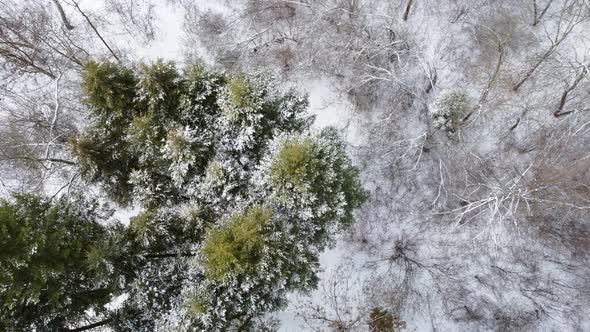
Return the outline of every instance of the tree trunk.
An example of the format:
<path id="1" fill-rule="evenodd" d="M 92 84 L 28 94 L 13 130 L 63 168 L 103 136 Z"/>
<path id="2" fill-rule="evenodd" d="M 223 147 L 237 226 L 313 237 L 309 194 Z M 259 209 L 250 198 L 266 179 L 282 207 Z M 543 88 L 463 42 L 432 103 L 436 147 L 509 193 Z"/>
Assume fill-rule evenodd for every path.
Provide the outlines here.
<path id="1" fill-rule="evenodd" d="M 403 20 L 406 21 L 407 21 L 410 11 L 411 7 L 413 3 L 413 0 L 408 0 L 403 16 Z"/>
<path id="2" fill-rule="evenodd" d="M 548 10 L 553 1 L 554 0 L 549 0 L 547 4 L 538 16 L 537 13 L 537 5 L 536 0 L 533 1 L 533 6 L 534 18 L 532 26 L 534 27 L 537 25 Z"/>
<path id="3" fill-rule="evenodd" d="M 495 83 L 497 79 L 499 73 L 503 62 L 505 53 L 504 49 L 502 45 L 498 45 L 498 49 L 499 55 L 497 63 L 494 71 L 488 82 L 488 85 L 487 85 L 478 102 L 479 107 L 482 107 L 485 102 L 486 101 L 490 91 Z"/>
<path id="4" fill-rule="evenodd" d="M 39 158 L 41 159 L 37 159 L 37 161 L 42 162 L 47 161 L 52 162 L 61 163 L 69 165 L 77 165 L 77 163 L 72 161 L 56 158 Z"/>
<path id="5" fill-rule="evenodd" d="M 109 45 L 104 39 L 90 19 L 82 10 L 79 6 L 77 2 L 74 2 L 75 5 L 79 13 L 82 15 L 93 30 L 112 55 L 117 61 L 119 63 L 121 63 L 120 59 Z"/>
<path id="6" fill-rule="evenodd" d="M 58 330 L 61 332 L 78 332 L 90 330 L 99 327 L 103 326 L 111 322 L 110 318 L 99 321 L 98 321 L 98 322 L 84 326 L 78 328 L 70 329 L 64 329 Z"/>
<path id="7" fill-rule="evenodd" d="M 183 257 L 192 257 L 196 256 L 196 254 L 188 252 L 184 253 L 172 253 L 152 254 L 147 254 L 142 256 L 149 259 L 153 258 L 157 259 L 162 258 Z"/>
<path id="8" fill-rule="evenodd" d="M 57 9 L 66 29 L 71 30 L 75 29 L 74 28 L 70 23 L 63 9 L 63 8 L 59 2 L 59 0 L 53 0 L 54 4 L 56 5 Z"/>
<path id="9" fill-rule="evenodd" d="M 559 44 L 555 44 L 550 47 L 550 48 L 526 73 L 522 79 L 517 83 L 513 86 L 512 90 L 516 92 L 520 89 L 523 84 L 527 81 L 546 59 L 551 55 L 557 46 Z"/>
<path id="10" fill-rule="evenodd" d="M 487 85 L 479 99 L 478 106 L 477 110 L 480 110 L 483 106 L 487 99 L 488 95 L 496 81 L 502 65 L 504 58 L 505 53 L 504 49 L 502 45 L 498 45 L 498 49 L 499 55 L 498 60 L 496 64 L 495 69 L 492 75 L 489 80 Z M 462 122 L 467 121 L 476 110 L 473 110 L 463 117 Z"/>
<path id="11" fill-rule="evenodd" d="M 560 99 L 559 105 L 557 111 L 553 113 L 556 116 L 562 115 L 561 112 L 563 109 L 567 100 L 568 94 L 576 88 L 577 86 L 583 79 L 588 72 L 588 66 L 584 66 L 582 70 L 577 76 L 573 83 L 564 91 Z"/>
<path id="12" fill-rule="evenodd" d="M 532 25 L 533 27 L 537 25 L 538 21 L 537 20 L 537 1 L 535 0 L 533 0 L 533 21 Z"/>

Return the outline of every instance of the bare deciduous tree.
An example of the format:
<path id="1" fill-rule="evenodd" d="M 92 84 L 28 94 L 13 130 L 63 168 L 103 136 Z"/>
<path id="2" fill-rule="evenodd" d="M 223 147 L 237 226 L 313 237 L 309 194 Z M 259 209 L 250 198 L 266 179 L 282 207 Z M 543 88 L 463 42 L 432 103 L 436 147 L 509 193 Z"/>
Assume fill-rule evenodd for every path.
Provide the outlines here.
<path id="1" fill-rule="evenodd" d="M 539 68 L 543 64 L 551 57 L 576 27 L 589 19 L 589 12 L 583 1 L 577 0 L 564 1 L 562 8 L 557 15 L 555 23 L 556 27 L 554 32 L 547 36 L 550 42 L 550 45 L 544 53 L 543 53 L 534 60 L 533 64 L 524 74 L 521 79 L 516 82 L 512 88 L 513 91 L 518 91 L 530 78 Z"/>

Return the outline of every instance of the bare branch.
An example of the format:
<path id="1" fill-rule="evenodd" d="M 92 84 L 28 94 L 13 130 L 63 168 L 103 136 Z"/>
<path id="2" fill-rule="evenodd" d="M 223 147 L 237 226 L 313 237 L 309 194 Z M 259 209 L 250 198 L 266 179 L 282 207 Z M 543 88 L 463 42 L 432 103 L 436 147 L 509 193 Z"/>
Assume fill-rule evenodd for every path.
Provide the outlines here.
<path id="1" fill-rule="evenodd" d="M 74 28 L 70 23 L 66 15 L 62 6 L 59 1 L 60 0 L 52 0 L 54 3 L 58 11 L 66 29 L 71 30 L 75 29 Z"/>
<path id="2" fill-rule="evenodd" d="M 85 19 L 89 25 L 99 38 L 103 44 L 109 51 L 113 57 L 117 60 L 117 62 L 121 63 L 121 61 L 117 55 L 102 36 L 96 27 L 92 22 L 88 16 L 86 14 L 80 7 L 78 3 L 78 1 L 72 0 L 72 2 L 75 6 L 78 11 Z"/>

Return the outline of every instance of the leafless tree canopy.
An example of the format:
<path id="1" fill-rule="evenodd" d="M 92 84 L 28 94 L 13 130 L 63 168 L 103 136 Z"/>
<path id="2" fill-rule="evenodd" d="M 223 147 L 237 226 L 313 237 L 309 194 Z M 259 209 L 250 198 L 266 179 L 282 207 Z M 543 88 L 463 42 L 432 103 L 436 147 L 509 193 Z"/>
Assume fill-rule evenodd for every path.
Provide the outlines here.
<path id="1" fill-rule="evenodd" d="M 31 192 L 48 191 L 52 195 L 57 194 L 77 183 L 76 161 L 70 155 L 69 140 L 84 123 L 83 106 L 81 102 L 80 79 L 79 74 L 86 60 L 93 58 L 124 59 L 125 55 L 117 41 L 112 39 L 105 22 L 119 22 L 131 36 L 136 31 L 146 32 L 146 39 L 153 39 L 152 13 L 153 5 L 139 1 L 105 3 L 105 9 L 101 13 L 86 9 L 81 1 L 65 0 L 55 0 L 51 2 L 38 0 L 14 1 L 4 1 L 0 2 L 0 76 L 2 80 L 0 87 L 0 160 L 2 197 L 9 197 L 12 192 Z"/>
<path id="2" fill-rule="evenodd" d="M 588 3 L 580 0 L 464 1 L 277 1 L 230 1 L 224 12 L 190 6 L 193 19 L 185 22 L 185 33 L 204 44 L 218 63 L 230 69 L 269 66 L 287 80 L 328 79 L 354 109 L 358 139 L 351 148 L 356 151 L 371 198 L 360 211 L 346 250 L 363 252 L 366 261 L 355 269 L 387 277 L 388 309 L 404 318 L 410 317 L 430 323 L 413 325 L 419 330 L 436 330 L 453 325 L 453 329 L 514 331 L 579 328 L 588 325 L 588 266 L 590 207 L 590 157 L 588 135 L 590 127 L 587 36 L 590 11 Z M 367 315 L 370 306 L 327 308 L 307 306 L 303 316 L 311 326 L 344 330 L 363 330 L 360 316 Z M 366 300 L 350 300 L 348 281 L 342 280 L 329 284 L 339 290 L 322 290 L 329 298 L 317 303 L 338 302 L 327 299 L 340 296 L 341 303 L 361 303 Z M 465 109 L 452 113 L 442 97 L 450 91 L 465 93 Z M 339 309 L 349 316 L 338 316 Z M 451 117 L 453 130 L 448 130 Z"/>

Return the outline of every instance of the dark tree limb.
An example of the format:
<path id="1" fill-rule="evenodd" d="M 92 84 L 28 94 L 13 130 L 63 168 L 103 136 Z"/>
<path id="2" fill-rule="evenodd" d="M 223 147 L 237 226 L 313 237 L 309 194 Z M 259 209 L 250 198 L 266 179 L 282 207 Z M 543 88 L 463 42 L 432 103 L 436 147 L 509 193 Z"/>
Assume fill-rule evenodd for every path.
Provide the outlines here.
<path id="1" fill-rule="evenodd" d="M 61 329 L 58 331 L 63 332 L 80 332 L 89 330 L 104 326 L 111 322 L 112 320 L 113 319 L 109 318 L 94 323 L 77 328 L 71 329 Z"/>
<path id="2" fill-rule="evenodd" d="M 552 46 L 541 57 L 525 74 L 522 79 L 515 84 L 512 89 L 515 92 L 519 90 L 522 86 L 536 71 L 545 61 L 553 52 L 556 47 Z"/>
<path id="3" fill-rule="evenodd" d="M 538 14 L 538 10 L 537 1 L 535 0 L 533 0 L 533 13 L 534 17 L 532 26 L 534 27 L 537 25 L 548 10 L 553 1 L 554 0 L 549 0 L 548 2 L 539 15 Z"/>
<path id="4" fill-rule="evenodd" d="M 487 85 L 479 99 L 478 104 L 478 110 L 482 108 L 485 103 L 490 92 L 496 81 L 500 71 L 502 64 L 504 60 L 505 52 L 504 47 L 499 43 L 498 48 L 499 56 L 493 73 L 489 80 Z M 474 112 L 476 110 L 473 110 L 463 117 L 462 122 L 464 122 L 468 120 Z"/>
<path id="5" fill-rule="evenodd" d="M 406 21 L 407 21 L 411 8 L 412 4 L 413 4 L 413 0 L 408 0 L 403 16 L 403 20 Z"/>
<path id="6" fill-rule="evenodd" d="M 533 22 L 532 26 L 536 26 L 537 22 L 537 13 L 538 9 L 537 2 L 536 0 L 533 0 Z"/>
<path id="7" fill-rule="evenodd" d="M 41 158 L 35 160 L 41 162 L 46 161 L 60 163 L 66 164 L 69 165 L 77 165 L 77 163 L 72 161 L 56 158 Z"/>
<path id="8" fill-rule="evenodd" d="M 183 253 L 175 253 L 149 254 L 143 255 L 144 258 L 151 259 L 169 258 L 178 257 L 195 257 L 196 255 L 195 253 L 185 252 Z"/>
<path id="9" fill-rule="evenodd" d="M 563 109 L 567 100 L 568 94 L 571 93 L 584 78 L 588 72 L 588 65 L 584 66 L 583 67 L 581 71 L 576 77 L 576 78 L 573 83 L 566 88 L 562 94 L 560 100 L 558 107 L 558 108 L 554 113 L 555 116 L 563 115 L 562 112 Z"/>
<path id="10" fill-rule="evenodd" d="M 96 27 L 92 22 L 90 19 L 83 10 L 79 7 L 78 2 L 74 1 L 73 2 L 74 4 L 79 13 L 83 16 L 89 25 L 99 38 L 112 55 L 117 61 L 119 63 L 121 63 L 121 61 L 117 55 L 114 51 L 102 36 Z"/>
<path id="11" fill-rule="evenodd" d="M 554 38 L 551 38 L 551 45 L 548 49 L 525 74 L 522 79 L 515 84 L 512 89 L 514 92 L 518 91 L 523 84 L 530 78 L 545 61 L 547 61 L 560 45 L 568 36 L 576 26 L 584 21 L 582 13 L 583 9 L 578 3 L 577 7 L 573 4 L 566 9 L 577 9 L 577 13 L 579 16 L 573 20 L 569 20 L 564 17 L 560 17 L 556 27 L 557 31 Z M 552 2 L 550 2 L 543 11 L 540 16 L 542 16 Z"/>
<path id="12" fill-rule="evenodd" d="M 73 30 L 74 28 L 70 23 L 65 13 L 63 8 L 60 3 L 59 0 L 53 0 L 54 3 L 57 8 L 57 9 L 64 24 L 67 30 Z"/>
<path id="13" fill-rule="evenodd" d="M 493 73 L 489 80 L 487 85 L 479 99 L 478 104 L 481 107 L 486 101 L 488 96 L 498 77 L 501 67 L 502 64 L 504 60 L 505 51 L 503 45 L 499 43 L 498 48 L 499 56 Z"/>
<path id="14" fill-rule="evenodd" d="M 33 156 L 0 156 L 0 161 L 21 160 L 33 162 L 36 162 L 42 165 L 46 168 L 48 168 L 42 164 L 45 162 L 49 162 L 60 163 L 73 166 L 78 164 L 75 162 L 58 158 L 36 158 Z"/>

